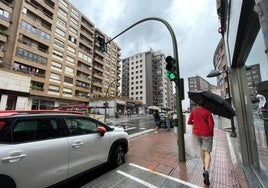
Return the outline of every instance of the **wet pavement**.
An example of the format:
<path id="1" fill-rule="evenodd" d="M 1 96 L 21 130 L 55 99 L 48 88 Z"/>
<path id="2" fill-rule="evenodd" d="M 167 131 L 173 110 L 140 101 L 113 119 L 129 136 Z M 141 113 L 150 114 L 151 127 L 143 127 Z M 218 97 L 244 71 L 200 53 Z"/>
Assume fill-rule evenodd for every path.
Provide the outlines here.
<path id="1" fill-rule="evenodd" d="M 172 131 L 168 132 L 161 128 L 159 135 L 152 132 L 131 139 L 130 144 L 130 149 L 127 155 L 127 162 L 133 164 L 140 166 L 154 173 L 159 173 L 168 177 L 172 177 L 183 182 L 176 184 L 175 182 L 174 187 L 180 187 L 184 185 L 188 187 L 188 183 L 193 186 L 206 187 L 203 183 L 202 169 L 203 167 L 199 157 L 199 149 L 194 140 L 191 131 L 191 126 L 186 125 L 186 134 L 184 134 L 185 142 L 186 162 L 178 162 L 178 156 L 177 135 Z M 215 128 L 213 144 L 212 158 L 211 165 L 209 170 L 211 187 L 250 187 L 243 172 L 242 167 L 238 164 L 234 164 L 231 157 L 231 154 L 228 143 L 228 138 L 229 134 L 222 130 Z M 164 184 L 158 185 L 156 187 L 168 187 Z M 216 124 L 217 120 L 215 120 Z"/>
<path id="2" fill-rule="evenodd" d="M 186 133 L 184 134 L 185 144 L 186 162 L 179 162 L 178 157 L 177 135 L 173 130 L 168 133 L 165 129 L 161 129 L 159 134 L 155 134 L 153 129 L 148 130 L 142 134 L 130 137 L 130 149 L 126 157 L 126 163 L 115 169 L 105 172 L 100 176 L 83 185 L 82 188 L 104 188 L 108 187 L 115 188 L 149 188 L 170 188 L 207 187 L 217 187 L 221 188 L 238 187 L 246 188 L 250 187 L 245 175 L 241 163 L 234 157 L 240 152 L 235 152 L 237 149 L 237 138 L 230 138 L 229 133 L 217 128 L 214 129 L 213 149 L 211 154 L 212 158 L 211 164 L 209 172 L 210 178 L 210 186 L 206 186 L 203 182 L 203 167 L 199 155 L 199 148 L 193 139 L 191 126 L 186 125 Z M 216 127 L 222 124 L 226 124 L 221 119 L 215 118 Z M 121 118 L 114 121 L 127 121 Z M 133 119 L 143 119 L 138 117 L 133 117 Z"/>

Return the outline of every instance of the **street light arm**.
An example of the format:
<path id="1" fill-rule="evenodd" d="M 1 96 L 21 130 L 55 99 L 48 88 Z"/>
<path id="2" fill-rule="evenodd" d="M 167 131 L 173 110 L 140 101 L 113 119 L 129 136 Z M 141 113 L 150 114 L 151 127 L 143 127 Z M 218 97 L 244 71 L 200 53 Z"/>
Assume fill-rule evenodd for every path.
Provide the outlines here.
<path id="1" fill-rule="evenodd" d="M 180 77 L 179 72 L 179 67 L 178 56 L 178 52 L 177 48 L 178 50 L 177 44 L 176 37 L 172 28 L 169 23 L 165 20 L 160 18 L 154 17 L 149 17 L 144 19 L 143 19 L 133 24 L 124 30 L 108 41 L 105 43 L 107 44 L 109 43 L 127 31 L 137 25 L 143 22 L 152 20 L 159 21 L 165 25 L 169 31 L 171 35 L 173 46 L 173 53 L 174 53 L 173 55 L 175 59 L 178 70 L 177 73 L 178 73 L 178 77 Z"/>
<path id="2" fill-rule="evenodd" d="M 183 100 L 184 92 L 183 84 L 183 80 L 181 78 L 180 80 L 178 53 L 178 49 L 176 37 L 172 28 L 166 20 L 160 18 L 154 17 L 148 17 L 137 22 L 130 26 L 114 37 L 105 43 L 107 44 L 114 40 L 116 38 L 130 29 L 135 26 L 143 22 L 152 20 L 159 21 L 165 25 L 169 31 L 172 39 L 173 49 L 173 56 L 175 59 L 176 71 L 177 75 L 176 88 L 176 105 L 178 121 L 178 140 L 179 152 L 178 150 L 179 156 L 179 160 L 180 162 L 184 162 L 186 161 L 185 152 L 184 136 L 183 129 L 183 125 L 182 106 L 181 101 Z"/>

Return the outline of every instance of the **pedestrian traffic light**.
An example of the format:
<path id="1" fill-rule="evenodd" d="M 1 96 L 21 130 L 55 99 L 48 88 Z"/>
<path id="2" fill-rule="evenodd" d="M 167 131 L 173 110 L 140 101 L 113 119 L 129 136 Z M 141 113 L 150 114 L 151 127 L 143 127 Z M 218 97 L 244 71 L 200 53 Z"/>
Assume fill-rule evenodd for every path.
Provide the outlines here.
<path id="1" fill-rule="evenodd" d="M 176 81 L 177 79 L 176 69 L 175 60 L 173 57 L 169 56 L 167 57 L 166 58 L 166 68 L 167 72 L 166 73 L 166 77 L 170 79 L 170 81 Z"/>
<path id="2" fill-rule="evenodd" d="M 106 50 L 106 48 L 105 37 L 99 35 L 97 38 L 97 39 L 99 42 L 99 50 L 103 52 L 107 51 Z"/>

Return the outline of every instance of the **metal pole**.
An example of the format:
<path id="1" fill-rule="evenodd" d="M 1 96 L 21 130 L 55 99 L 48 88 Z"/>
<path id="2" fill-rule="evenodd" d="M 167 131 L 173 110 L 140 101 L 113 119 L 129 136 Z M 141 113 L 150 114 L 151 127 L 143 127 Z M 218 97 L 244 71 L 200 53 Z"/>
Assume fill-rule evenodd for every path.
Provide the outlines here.
<path id="1" fill-rule="evenodd" d="M 229 68 L 227 68 L 226 72 L 227 76 L 226 74 L 227 83 L 228 95 L 229 99 L 228 101 L 230 105 L 231 106 L 232 106 L 231 97 L 230 87 L 229 78 Z M 235 131 L 235 128 L 233 116 L 232 116 L 230 120 L 231 120 L 231 131 L 232 131 L 230 135 L 232 137 L 237 137 L 237 135 Z"/>
<path id="2" fill-rule="evenodd" d="M 162 22 L 167 28 L 169 31 L 171 35 L 173 47 L 173 55 L 175 59 L 177 76 L 178 76 L 178 79 L 176 83 L 176 105 L 178 124 L 178 138 L 177 142 L 178 146 L 179 160 L 180 162 L 184 162 L 186 161 L 185 154 L 185 149 L 184 136 L 183 125 L 182 106 L 181 102 L 183 99 L 184 90 L 182 81 L 180 78 L 179 68 L 178 51 L 177 43 L 176 38 L 174 32 L 172 28 L 166 20 L 160 18 L 154 17 L 148 17 L 137 22 L 130 26 L 114 37 L 105 43 L 107 44 L 109 43 L 122 34 L 133 27 L 143 22 L 153 20 Z"/>
<path id="3" fill-rule="evenodd" d="M 107 98 L 109 89 L 112 84 L 116 81 L 118 80 L 115 80 L 111 82 L 108 86 L 107 91 L 106 89 L 105 100 L 105 104 L 104 102 L 105 107 L 104 120 L 105 124 L 106 122 L 106 113 L 107 109 L 106 111 L 107 107 Z"/>

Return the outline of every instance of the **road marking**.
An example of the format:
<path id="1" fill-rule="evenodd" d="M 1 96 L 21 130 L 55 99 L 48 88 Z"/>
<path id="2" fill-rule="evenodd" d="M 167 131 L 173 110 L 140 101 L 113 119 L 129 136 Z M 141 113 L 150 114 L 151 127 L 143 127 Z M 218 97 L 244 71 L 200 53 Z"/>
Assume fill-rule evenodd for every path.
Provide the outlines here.
<path id="1" fill-rule="evenodd" d="M 130 127 L 128 128 L 124 129 L 127 130 L 137 129 L 137 127 Z"/>
<path id="2" fill-rule="evenodd" d="M 193 188 L 200 188 L 200 187 L 185 181 L 178 179 L 177 178 L 166 175 L 159 172 L 154 171 L 138 165 L 131 163 L 128 164 L 132 166 L 133 166 L 142 170 L 150 172 L 161 176 L 168 179 L 175 181 L 184 185 L 186 185 Z"/>
<path id="3" fill-rule="evenodd" d="M 149 130 L 144 130 L 146 131 L 139 132 L 132 134 L 129 135 L 129 138 L 131 138 L 142 135 L 143 134 L 154 131 L 156 129 L 147 129 Z"/>
<path id="4" fill-rule="evenodd" d="M 117 170 L 116 172 L 126 177 L 139 183 L 147 187 L 152 188 L 159 188 L 149 183 L 138 178 L 128 174 L 120 170 Z"/>

